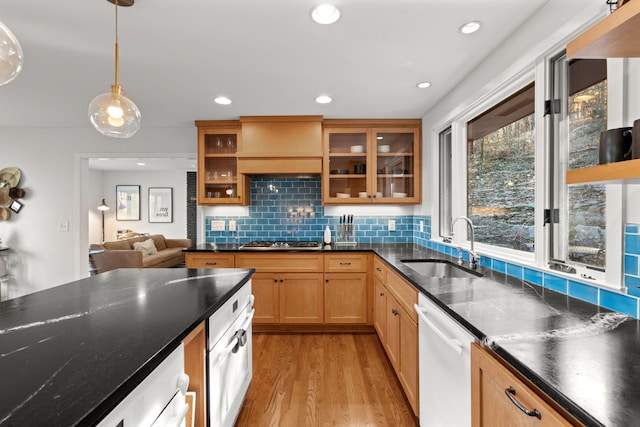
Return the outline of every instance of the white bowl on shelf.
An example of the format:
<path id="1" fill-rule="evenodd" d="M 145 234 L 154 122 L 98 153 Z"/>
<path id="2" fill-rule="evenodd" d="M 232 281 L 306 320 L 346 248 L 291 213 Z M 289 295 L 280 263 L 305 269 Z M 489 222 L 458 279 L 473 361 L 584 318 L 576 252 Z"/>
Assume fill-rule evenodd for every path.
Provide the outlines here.
<path id="1" fill-rule="evenodd" d="M 402 198 L 407 197 L 407 193 L 399 192 L 393 192 L 392 195 L 393 198 Z"/>
<path id="2" fill-rule="evenodd" d="M 348 193 L 336 193 L 336 197 L 339 198 L 349 198 L 352 196 Z"/>
<path id="3" fill-rule="evenodd" d="M 368 193 L 366 192 L 360 192 L 358 193 L 360 198 L 366 198 L 368 197 Z"/>
<path id="4" fill-rule="evenodd" d="M 379 145 L 377 149 L 378 152 L 383 153 L 389 153 L 390 151 L 390 145 Z"/>
<path id="5" fill-rule="evenodd" d="M 350 152 L 353 153 L 363 153 L 364 151 L 364 146 L 362 145 L 353 145 L 355 146 L 350 146 Z"/>

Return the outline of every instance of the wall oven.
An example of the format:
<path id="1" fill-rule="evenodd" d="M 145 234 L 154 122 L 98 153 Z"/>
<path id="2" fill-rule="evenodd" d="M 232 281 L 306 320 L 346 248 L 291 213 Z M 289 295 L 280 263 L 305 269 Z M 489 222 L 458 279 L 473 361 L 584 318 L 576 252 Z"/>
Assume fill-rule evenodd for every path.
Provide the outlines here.
<path id="1" fill-rule="evenodd" d="M 251 293 L 251 281 L 249 281 L 220 308 L 209 319 L 209 417 L 210 427 L 230 427 L 234 425 L 247 392 L 252 378 L 252 321 L 255 310 L 253 308 L 254 297 Z"/>

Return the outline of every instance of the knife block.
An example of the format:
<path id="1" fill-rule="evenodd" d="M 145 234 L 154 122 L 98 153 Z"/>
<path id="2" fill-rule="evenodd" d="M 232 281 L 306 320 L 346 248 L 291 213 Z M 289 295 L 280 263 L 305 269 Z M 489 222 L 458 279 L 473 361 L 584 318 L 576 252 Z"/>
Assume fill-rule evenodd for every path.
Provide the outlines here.
<path id="1" fill-rule="evenodd" d="M 355 238 L 356 230 L 356 224 L 334 224 L 334 244 L 338 246 L 355 246 L 357 243 Z"/>

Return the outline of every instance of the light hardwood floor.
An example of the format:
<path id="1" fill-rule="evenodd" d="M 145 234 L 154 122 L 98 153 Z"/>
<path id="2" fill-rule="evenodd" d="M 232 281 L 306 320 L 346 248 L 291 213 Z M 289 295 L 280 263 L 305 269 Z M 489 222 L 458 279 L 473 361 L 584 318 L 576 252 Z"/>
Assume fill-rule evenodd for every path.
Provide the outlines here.
<path id="1" fill-rule="evenodd" d="M 376 334 L 351 334 L 347 333 L 331 334 L 255 334 L 253 336 L 253 380 L 235 427 L 256 426 L 292 427 L 323 426 L 417 426 L 416 422 Z"/>

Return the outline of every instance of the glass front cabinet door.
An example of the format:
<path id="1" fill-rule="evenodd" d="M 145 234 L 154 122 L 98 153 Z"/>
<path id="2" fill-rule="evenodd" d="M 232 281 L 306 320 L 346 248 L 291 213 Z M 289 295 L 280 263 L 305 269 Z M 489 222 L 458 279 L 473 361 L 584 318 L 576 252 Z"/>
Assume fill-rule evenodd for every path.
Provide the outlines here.
<path id="1" fill-rule="evenodd" d="M 323 177 L 323 203 L 328 204 L 419 204 L 421 199 L 420 180 L 420 127 L 394 127 L 358 128 L 352 127 L 338 128 L 326 127 L 324 133 L 324 153 L 325 157 Z"/>
<path id="2" fill-rule="evenodd" d="M 243 175 L 238 175 L 237 160 L 238 147 L 241 142 L 241 134 L 240 127 L 218 127 L 212 126 L 211 121 L 207 124 L 198 125 L 198 205 L 241 205 L 246 203 L 248 179 Z"/>

